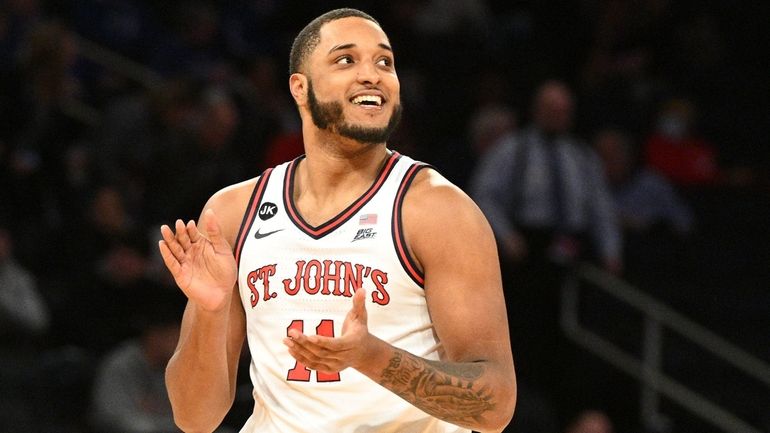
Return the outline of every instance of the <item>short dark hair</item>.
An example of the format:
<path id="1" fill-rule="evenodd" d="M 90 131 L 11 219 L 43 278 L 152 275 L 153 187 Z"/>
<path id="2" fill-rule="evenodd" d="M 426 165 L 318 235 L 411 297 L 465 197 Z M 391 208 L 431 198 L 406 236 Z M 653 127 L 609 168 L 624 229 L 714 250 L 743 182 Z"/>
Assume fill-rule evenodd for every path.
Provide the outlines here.
<path id="1" fill-rule="evenodd" d="M 373 17 L 359 10 L 350 8 L 343 8 L 330 11 L 323 14 L 313 20 L 303 28 L 295 38 L 290 51 L 289 68 L 289 73 L 291 74 L 299 72 L 312 51 L 316 48 L 320 41 L 320 30 L 323 25 L 329 22 L 348 17 L 359 17 L 380 25 Z"/>

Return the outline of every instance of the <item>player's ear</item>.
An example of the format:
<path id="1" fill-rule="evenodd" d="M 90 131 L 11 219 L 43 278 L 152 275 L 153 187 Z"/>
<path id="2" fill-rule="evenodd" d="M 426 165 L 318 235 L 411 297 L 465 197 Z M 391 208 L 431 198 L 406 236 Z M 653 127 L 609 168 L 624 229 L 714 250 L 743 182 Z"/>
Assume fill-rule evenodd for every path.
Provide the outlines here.
<path id="1" fill-rule="evenodd" d="M 298 106 L 302 106 L 306 104 L 307 99 L 308 85 L 308 78 L 303 74 L 299 73 L 295 73 L 290 75 L 289 81 L 290 91 L 295 101 Z"/>

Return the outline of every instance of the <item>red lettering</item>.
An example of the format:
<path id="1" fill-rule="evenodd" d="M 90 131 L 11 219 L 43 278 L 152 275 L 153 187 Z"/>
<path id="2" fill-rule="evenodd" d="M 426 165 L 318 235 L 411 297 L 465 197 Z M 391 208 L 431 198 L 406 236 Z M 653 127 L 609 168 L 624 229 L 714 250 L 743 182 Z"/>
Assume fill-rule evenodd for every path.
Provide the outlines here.
<path id="1" fill-rule="evenodd" d="M 287 380 L 293 381 L 310 382 L 311 371 L 303 364 L 298 361 L 295 361 L 294 367 L 289 370 L 287 374 Z M 316 335 L 330 337 L 334 337 L 334 321 L 327 319 L 322 319 L 316 329 Z M 331 373 L 316 371 L 316 378 L 318 382 L 331 382 L 340 380 L 340 372 Z M 287 336 L 290 329 L 295 329 L 300 332 L 304 332 L 304 320 L 293 320 L 287 328 Z"/>
<path id="2" fill-rule="evenodd" d="M 296 262 L 297 269 L 294 277 L 282 280 L 285 292 L 289 295 L 297 295 L 301 290 L 310 295 L 318 294 L 351 297 L 355 291 L 364 286 L 364 280 L 368 281 L 366 286 L 373 285 L 371 299 L 373 303 L 384 306 L 390 304 L 390 295 L 386 289 L 388 282 L 388 274 L 379 269 L 346 261 L 327 259 L 322 260 L 312 259 L 307 261 L 301 260 Z M 266 301 L 278 295 L 269 291 L 269 277 L 276 274 L 276 265 L 268 265 L 249 274 L 248 282 L 252 293 L 252 306 L 256 304 L 260 296 L 256 286 L 256 280 L 263 280 L 264 291 L 261 297 Z"/>
<path id="3" fill-rule="evenodd" d="M 342 295 L 346 297 L 351 297 L 353 292 L 358 289 L 362 287 L 363 283 L 363 278 L 362 274 L 364 266 L 359 264 L 353 265 L 349 262 L 344 262 L 345 268 L 345 289 Z M 355 275 L 353 272 L 353 267 L 355 267 Z"/>
<path id="4" fill-rule="evenodd" d="M 317 294 L 321 287 L 321 263 L 317 260 L 310 260 L 305 268 L 304 274 L 303 278 L 304 288 L 307 293 L 312 295 Z M 314 278 L 314 284 L 311 288 L 310 284 L 311 272 L 311 268 L 315 268 Z"/>
<path id="5" fill-rule="evenodd" d="M 302 260 L 296 261 L 297 268 L 297 272 L 294 279 L 294 287 L 291 287 L 292 279 L 284 279 L 283 281 L 284 289 L 287 294 L 292 296 L 297 294 L 300 288 L 300 282 L 304 267 L 306 262 Z"/>
<path id="6" fill-rule="evenodd" d="M 332 260 L 324 260 L 323 263 L 324 267 L 323 282 L 323 288 L 321 293 L 325 295 L 333 294 L 337 296 L 342 294 L 341 286 L 342 270 L 343 263 L 340 261 L 334 261 L 334 267 L 336 272 L 331 271 Z M 334 283 L 334 288 L 332 292 L 329 287 L 330 283 Z"/>
<path id="7" fill-rule="evenodd" d="M 259 298 L 259 293 L 256 285 L 258 280 L 262 280 L 263 294 L 263 299 L 267 301 L 277 296 L 277 294 L 270 292 L 269 285 L 269 277 L 275 275 L 276 271 L 276 264 L 267 265 L 249 273 L 247 277 L 247 284 L 251 292 L 251 306 L 254 307 L 257 305 Z"/>
<path id="8" fill-rule="evenodd" d="M 277 294 L 270 292 L 269 285 L 269 277 L 275 275 L 276 271 L 276 264 L 264 266 L 257 271 L 259 274 L 259 278 L 262 279 L 264 288 L 263 299 L 267 301 L 277 296 Z"/>
<path id="9" fill-rule="evenodd" d="M 388 281 L 388 277 L 386 273 L 378 269 L 373 269 L 371 276 L 372 281 L 374 284 L 376 289 L 371 294 L 373 302 L 380 305 L 387 305 L 390 299 L 389 294 L 385 288 Z"/>
<path id="10" fill-rule="evenodd" d="M 333 320 L 323 319 L 316 328 L 316 334 L 319 335 L 329 337 L 334 337 L 334 324 Z M 340 380 L 340 376 L 339 372 L 328 372 L 316 371 L 317 382 L 331 382 Z"/>
<path id="11" fill-rule="evenodd" d="M 287 380 L 293 381 L 310 382 L 310 370 L 303 364 L 296 360 L 294 367 L 289 370 L 287 374 Z M 299 331 L 299 332 L 304 333 L 304 320 L 293 320 L 287 328 L 287 337 L 290 329 L 295 329 Z"/>
<path id="12" fill-rule="evenodd" d="M 258 270 L 250 272 L 247 277 L 247 284 L 251 292 L 250 303 L 252 308 L 256 306 L 258 302 L 259 298 L 259 294 L 256 286 L 256 282 L 258 279 Z"/>

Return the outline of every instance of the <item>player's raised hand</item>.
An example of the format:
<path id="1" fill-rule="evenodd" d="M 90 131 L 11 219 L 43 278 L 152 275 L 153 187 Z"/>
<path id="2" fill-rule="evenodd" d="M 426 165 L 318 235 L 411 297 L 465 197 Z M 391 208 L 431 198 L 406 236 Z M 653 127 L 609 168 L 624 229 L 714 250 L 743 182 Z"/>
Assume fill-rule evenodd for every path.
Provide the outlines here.
<path id="1" fill-rule="evenodd" d="M 343 323 L 342 334 L 338 337 L 329 337 L 318 335 L 306 335 L 295 329 L 289 330 L 289 337 L 284 339 L 284 343 L 289 349 L 289 353 L 298 361 L 310 369 L 326 372 L 338 372 L 348 367 L 356 367 L 365 361 L 366 354 L 368 349 L 367 344 L 371 336 L 368 331 L 367 314 L 365 306 L 366 294 L 364 289 L 358 289 L 353 296 L 353 304 Z"/>
<path id="2" fill-rule="evenodd" d="M 342 327 L 342 336 L 348 336 L 356 339 L 362 336 L 362 334 L 368 333 L 368 318 L 365 304 L 366 302 L 366 290 L 362 289 L 355 290 L 353 297 L 353 304 L 351 309 L 347 314 Z"/>
<path id="3" fill-rule="evenodd" d="M 183 221 L 177 219 L 174 232 L 167 224 L 160 227 L 163 240 L 159 241 L 159 248 L 165 264 L 173 276 L 176 283 L 188 298 L 207 311 L 218 311 L 226 306 L 236 280 L 236 264 L 230 245 L 222 234 L 216 216 L 212 210 L 207 209 L 200 222 L 205 231 L 206 237 L 200 232 L 194 221 L 190 221 L 185 225 Z"/>

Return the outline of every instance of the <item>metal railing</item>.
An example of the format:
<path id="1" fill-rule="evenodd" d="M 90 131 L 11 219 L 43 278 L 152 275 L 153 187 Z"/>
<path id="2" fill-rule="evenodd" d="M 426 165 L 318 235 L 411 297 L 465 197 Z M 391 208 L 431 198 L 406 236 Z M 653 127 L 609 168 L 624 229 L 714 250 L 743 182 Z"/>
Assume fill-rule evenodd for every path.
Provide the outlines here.
<path id="1" fill-rule="evenodd" d="M 79 53 L 82 57 L 113 71 L 117 72 L 149 89 L 155 88 L 161 86 L 164 81 L 163 77 L 153 70 L 144 65 L 106 48 L 96 43 L 75 34 L 75 39 L 78 47 Z"/>
<path id="2" fill-rule="evenodd" d="M 78 48 L 78 53 L 81 57 L 112 71 L 149 89 L 156 88 L 164 84 L 164 79 L 155 71 L 141 64 L 78 35 L 73 34 Z M 77 98 L 70 98 L 63 102 L 62 110 L 69 116 L 83 123 L 92 127 L 98 126 L 101 121 L 102 113 L 99 109 Z"/>
<path id="3" fill-rule="evenodd" d="M 661 366 L 662 356 L 662 336 L 665 329 L 673 331 L 760 382 L 770 387 L 770 365 L 744 351 L 708 329 L 696 323 L 624 281 L 590 264 L 580 264 L 566 282 L 562 291 L 561 326 L 568 338 L 612 365 L 639 380 L 642 386 L 640 414 L 645 425 L 655 430 L 665 430 L 668 423 L 665 417 L 659 412 L 661 395 L 672 400 L 705 421 L 727 432 L 734 433 L 762 433 L 758 429 L 686 386 L 663 373 Z M 641 359 L 626 352 L 605 338 L 581 325 L 579 315 L 580 287 L 582 280 L 636 309 L 644 315 L 644 335 Z"/>

